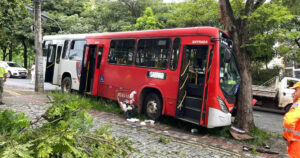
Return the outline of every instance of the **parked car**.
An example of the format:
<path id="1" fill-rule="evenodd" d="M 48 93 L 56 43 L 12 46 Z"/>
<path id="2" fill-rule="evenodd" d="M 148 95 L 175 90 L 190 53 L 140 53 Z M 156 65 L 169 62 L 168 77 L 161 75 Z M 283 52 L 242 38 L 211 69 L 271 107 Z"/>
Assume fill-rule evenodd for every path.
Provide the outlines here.
<path id="1" fill-rule="evenodd" d="M 1 61 L 0 64 L 1 64 L 6 68 L 7 72 L 7 77 L 9 78 L 16 77 L 27 78 L 28 71 L 24 68 L 18 64 L 14 62 L 6 61 Z"/>

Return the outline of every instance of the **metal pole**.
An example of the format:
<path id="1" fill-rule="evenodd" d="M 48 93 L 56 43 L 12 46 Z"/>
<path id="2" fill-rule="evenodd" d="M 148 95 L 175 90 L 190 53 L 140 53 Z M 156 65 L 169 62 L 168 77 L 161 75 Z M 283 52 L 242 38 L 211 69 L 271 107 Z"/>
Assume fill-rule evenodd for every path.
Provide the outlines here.
<path id="1" fill-rule="evenodd" d="M 41 18 L 41 0 L 34 0 L 34 9 L 35 31 L 34 29 L 35 33 L 35 75 L 36 73 L 35 80 L 35 91 L 38 92 L 44 92 L 44 83 L 43 70 L 43 66 L 42 47 L 42 37 Z"/>

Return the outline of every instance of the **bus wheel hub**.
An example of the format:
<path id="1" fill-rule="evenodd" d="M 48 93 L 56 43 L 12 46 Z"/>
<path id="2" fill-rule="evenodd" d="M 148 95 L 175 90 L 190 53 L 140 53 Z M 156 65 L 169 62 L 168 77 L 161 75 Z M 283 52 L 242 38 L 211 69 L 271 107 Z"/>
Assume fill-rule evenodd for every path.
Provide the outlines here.
<path id="1" fill-rule="evenodd" d="M 157 109 L 157 103 L 154 102 L 156 101 L 149 101 L 147 105 L 147 111 L 150 113 L 156 113 Z"/>

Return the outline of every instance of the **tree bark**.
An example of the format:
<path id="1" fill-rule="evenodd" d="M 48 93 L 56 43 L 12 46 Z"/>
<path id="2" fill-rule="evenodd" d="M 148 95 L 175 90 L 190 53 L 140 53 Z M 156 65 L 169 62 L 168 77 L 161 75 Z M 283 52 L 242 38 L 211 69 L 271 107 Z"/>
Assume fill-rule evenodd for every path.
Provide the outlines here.
<path id="1" fill-rule="evenodd" d="M 27 69 L 28 68 L 27 61 L 28 61 L 27 58 L 28 60 L 27 56 L 28 58 L 27 53 L 27 46 L 25 41 L 23 38 L 22 43 L 24 51 L 23 49 L 23 51 L 24 55 L 23 53 L 24 63 L 24 68 Z"/>
<path id="2" fill-rule="evenodd" d="M 13 46 L 12 42 L 10 42 L 9 47 L 9 59 L 7 60 L 12 61 L 13 57 L 12 55 L 13 53 Z"/>
<path id="3" fill-rule="evenodd" d="M 8 47 L 3 47 L 2 50 L 3 52 L 2 61 L 5 61 L 6 60 L 7 52 L 6 54 L 7 48 Z"/>
<path id="4" fill-rule="evenodd" d="M 42 48 L 42 37 L 41 18 L 41 0 L 34 0 L 34 9 L 35 31 L 35 75 L 35 91 L 38 92 L 44 92 L 44 84 L 43 67 Z"/>

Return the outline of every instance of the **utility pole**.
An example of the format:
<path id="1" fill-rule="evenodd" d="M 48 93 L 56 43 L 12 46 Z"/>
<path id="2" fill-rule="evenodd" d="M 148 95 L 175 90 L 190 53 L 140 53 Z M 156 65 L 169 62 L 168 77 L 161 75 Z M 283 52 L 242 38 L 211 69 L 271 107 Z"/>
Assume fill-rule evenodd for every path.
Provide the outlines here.
<path id="1" fill-rule="evenodd" d="M 43 66 L 42 47 L 42 35 L 41 16 L 41 0 L 34 0 L 34 17 L 35 23 L 34 27 L 35 35 L 35 74 L 35 91 L 38 92 L 44 92 L 44 81 L 43 70 Z"/>

